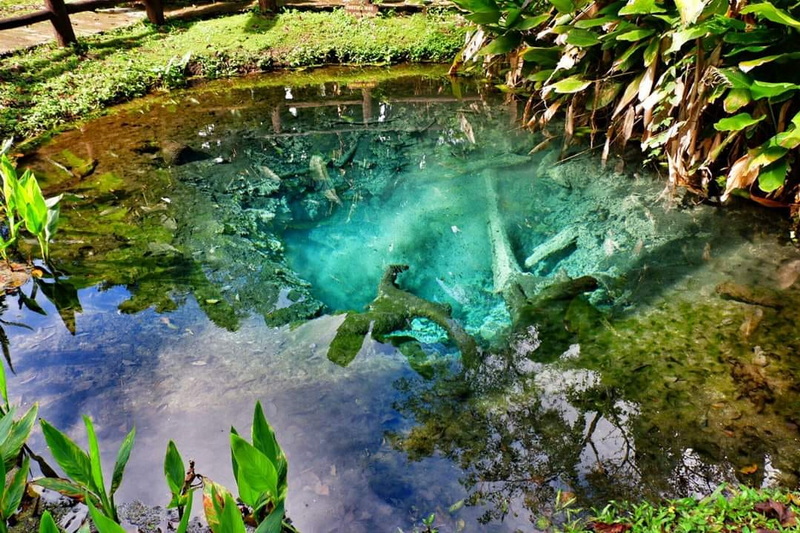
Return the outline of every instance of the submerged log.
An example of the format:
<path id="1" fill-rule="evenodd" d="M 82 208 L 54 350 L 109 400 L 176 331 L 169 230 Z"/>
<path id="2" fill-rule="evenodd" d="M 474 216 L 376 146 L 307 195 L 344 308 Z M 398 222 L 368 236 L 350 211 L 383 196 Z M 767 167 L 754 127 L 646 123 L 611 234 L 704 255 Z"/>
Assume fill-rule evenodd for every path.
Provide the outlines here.
<path id="1" fill-rule="evenodd" d="M 538 265 L 553 256 L 562 253 L 575 244 L 578 238 L 578 231 L 572 226 L 568 226 L 554 236 L 535 248 L 533 252 L 524 262 L 526 268 L 533 268 L 535 265 L 539 269 Z"/>
<path id="2" fill-rule="evenodd" d="M 782 308 L 784 304 L 780 300 L 779 296 L 774 292 L 765 288 L 753 287 L 737 284 L 729 281 L 722 283 L 716 287 L 716 292 L 724 299 L 733 300 L 753 305 L 778 309 Z"/>
<path id="3" fill-rule="evenodd" d="M 505 290 L 521 273 L 521 269 L 512 250 L 507 234 L 503 226 L 498 209 L 498 203 L 496 191 L 494 185 L 496 174 L 491 171 L 485 171 L 484 178 L 488 204 L 487 214 L 489 230 L 489 236 L 492 248 L 492 264 L 494 291 L 499 293 Z"/>
<path id="4" fill-rule="evenodd" d="M 400 288 L 396 282 L 397 275 L 409 269 L 407 265 L 391 265 L 386 270 L 378 288 L 378 295 L 363 313 L 349 313 L 338 329 L 328 351 L 328 359 L 344 367 L 353 360 L 362 346 L 365 336 L 370 334 L 379 341 L 391 333 L 407 328 L 411 320 L 418 318 L 428 319 L 443 328 L 461 353 L 465 366 L 472 366 L 477 362 L 478 349 L 474 339 L 451 317 L 451 310 L 448 305 L 428 301 Z"/>

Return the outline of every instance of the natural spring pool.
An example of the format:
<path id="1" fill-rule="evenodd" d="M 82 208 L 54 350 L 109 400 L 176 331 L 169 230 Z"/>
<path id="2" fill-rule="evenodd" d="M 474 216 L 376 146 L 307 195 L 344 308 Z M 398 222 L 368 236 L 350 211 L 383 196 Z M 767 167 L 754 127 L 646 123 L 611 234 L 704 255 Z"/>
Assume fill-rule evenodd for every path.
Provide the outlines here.
<path id="1" fill-rule="evenodd" d="M 248 429 L 253 406 L 260 399 L 290 462 L 288 514 L 302 532 L 408 530 L 434 512 L 441 531 L 529 531 L 552 511 L 557 489 L 574 492 L 582 505 L 601 505 L 610 499 L 706 494 L 722 481 L 755 485 L 796 484 L 800 467 L 800 370 L 796 324 L 800 262 L 782 215 L 747 205 L 718 208 L 698 203 L 643 171 L 613 162 L 604 170 L 591 149 L 558 162 L 559 145 L 528 155 L 544 138 L 518 129 L 522 109 L 474 81 L 449 82 L 439 67 L 365 70 L 328 70 L 210 83 L 136 102 L 58 136 L 19 162 L 34 169 L 50 195 L 64 192 L 61 228 L 51 249 L 62 276 L 34 281 L 6 297 L 2 320 L 26 324 L 30 330 L 4 323 L 15 372 L 8 383 L 11 395 L 23 404 L 41 402 L 41 416 L 83 440 L 82 413 L 93 416 L 108 464 L 129 427 L 137 425 L 137 443 L 118 499 L 165 505 L 169 498 L 161 467 L 169 438 L 207 476 L 232 488 L 227 435 L 230 425 Z M 382 275 L 391 264 L 409 265 L 396 281 L 406 293 L 447 305 L 473 343 L 455 343 L 430 320 L 418 319 L 401 331 L 381 331 L 384 313 L 358 315 L 375 298 Z M 372 333 L 344 331 L 343 321 L 363 316 Z M 463 359 L 455 345 L 476 347 Z M 582 275 L 595 278 L 574 291 Z"/>

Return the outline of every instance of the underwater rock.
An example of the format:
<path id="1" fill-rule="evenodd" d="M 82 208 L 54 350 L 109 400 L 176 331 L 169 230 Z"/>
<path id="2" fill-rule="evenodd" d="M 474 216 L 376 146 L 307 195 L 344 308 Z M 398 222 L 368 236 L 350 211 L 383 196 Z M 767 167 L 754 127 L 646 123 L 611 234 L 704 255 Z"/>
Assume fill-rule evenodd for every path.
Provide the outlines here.
<path id="1" fill-rule="evenodd" d="M 715 290 L 724 299 L 733 300 L 748 304 L 780 309 L 784 306 L 775 292 L 765 288 L 757 287 L 750 287 L 728 281 L 718 285 Z"/>
<path id="2" fill-rule="evenodd" d="M 167 140 L 161 144 L 161 155 L 165 162 L 169 166 L 178 166 L 193 162 L 204 160 L 211 156 L 202 152 L 197 151 L 185 144 L 180 142 Z"/>

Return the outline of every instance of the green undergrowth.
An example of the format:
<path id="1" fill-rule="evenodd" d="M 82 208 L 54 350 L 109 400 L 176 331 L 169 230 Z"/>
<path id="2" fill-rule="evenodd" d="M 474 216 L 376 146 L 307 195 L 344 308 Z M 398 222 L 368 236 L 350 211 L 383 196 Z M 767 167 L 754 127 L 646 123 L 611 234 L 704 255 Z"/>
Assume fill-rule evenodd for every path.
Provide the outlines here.
<path id="1" fill-rule="evenodd" d="M 287 12 L 271 18 L 249 13 L 202 21 L 174 22 L 159 28 L 145 23 L 84 39 L 73 49 L 58 49 L 51 44 L 0 58 L 0 136 L 30 137 L 96 112 L 104 107 L 137 97 L 159 88 L 169 89 L 184 86 L 191 77 L 215 78 L 265 71 L 283 67 L 305 67 L 326 64 L 390 64 L 403 62 L 448 61 L 463 43 L 465 29 L 457 15 L 444 13 L 357 19 L 341 10 L 322 13 Z"/>
<path id="2" fill-rule="evenodd" d="M 36 11 L 43 8 L 44 3 L 40 0 L 0 0 L 0 18 L 12 17 Z"/>
<path id="3" fill-rule="evenodd" d="M 734 488 L 723 485 L 703 499 L 687 498 L 666 501 L 658 504 L 648 503 L 612 502 L 600 510 L 593 510 L 588 517 L 572 520 L 576 514 L 583 514 L 582 510 L 570 508 L 572 501 L 568 493 L 560 494 L 560 504 L 568 522 L 560 527 L 553 527 L 549 518 L 542 517 L 537 525 L 543 529 L 560 533 L 575 533 L 587 531 L 622 533 L 628 531 L 637 533 L 686 532 L 700 533 L 709 532 L 764 532 L 797 531 L 797 514 L 800 510 L 800 496 L 795 492 L 773 489 L 755 489 L 744 487 Z"/>

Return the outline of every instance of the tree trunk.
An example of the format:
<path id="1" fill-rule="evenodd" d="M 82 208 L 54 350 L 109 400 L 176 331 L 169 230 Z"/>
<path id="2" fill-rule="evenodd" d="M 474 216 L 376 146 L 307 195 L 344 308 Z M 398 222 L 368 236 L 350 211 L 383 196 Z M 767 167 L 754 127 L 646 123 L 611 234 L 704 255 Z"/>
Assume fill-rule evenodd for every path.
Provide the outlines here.
<path id="1" fill-rule="evenodd" d="M 259 9 L 262 13 L 267 12 L 276 13 L 278 10 L 278 0 L 259 0 Z"/>
<path id="2" fill-rule="evenodd" d="M 51 12 L 51 20 L 59 47 L 64 47 L 77 42 L 64 1 L 65 0 L 45 0 L 45 8 Z"/>
<path id="3" fill-rule="evenodd" d="M 147 16 L 150 22 L 155 25 L 163 25 L 165 21 L 162 0 L 144 0 Z"/>

